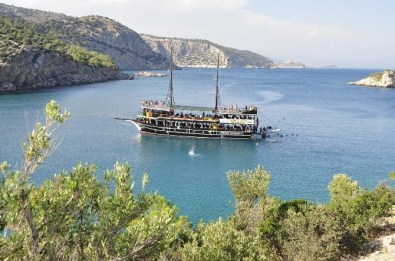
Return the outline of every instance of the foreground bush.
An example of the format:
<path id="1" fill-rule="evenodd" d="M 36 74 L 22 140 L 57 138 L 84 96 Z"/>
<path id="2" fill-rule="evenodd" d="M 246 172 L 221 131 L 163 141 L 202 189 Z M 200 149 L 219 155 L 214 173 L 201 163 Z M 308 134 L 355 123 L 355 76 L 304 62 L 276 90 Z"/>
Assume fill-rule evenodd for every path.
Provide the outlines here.
<path id="1" fill-rule="evenodd" d="M 179 217 L 177 208 L 158 194 L 141 192 L 136 195 L 129 165 L 116 163 L 114 169 L 106 172 L 104 184 L 99 183 L 95 176 L 97 168 L 93 165 L 84 165 L 80 164 L 69 173 L 61 173 L 37 187 L 27 181 L 50 153 L 52 147 L 51 132 L 69 117 L 69 113 L 61 114 L 58 106 L 54 101 L 46 106 L 46 125 L 37 124 L 33 132 L 29 134 L 29 142 L 24 145 L 24 161 L 21 170 L 10 171 L 7 163 L 0 164 L 2 173 L 0 188 L 0 215 L 2 235 L 0 239 L 0 259 L 25 260 L 71 260 L 87 259 L 92 260 L 107 259 L 129 260 L 134 259 L 158 258 L 167 251 L 177 248 L 183 233 L 189 228 L 185 218 Z M 148 176 L 143 175 L 143 190 Z"/>

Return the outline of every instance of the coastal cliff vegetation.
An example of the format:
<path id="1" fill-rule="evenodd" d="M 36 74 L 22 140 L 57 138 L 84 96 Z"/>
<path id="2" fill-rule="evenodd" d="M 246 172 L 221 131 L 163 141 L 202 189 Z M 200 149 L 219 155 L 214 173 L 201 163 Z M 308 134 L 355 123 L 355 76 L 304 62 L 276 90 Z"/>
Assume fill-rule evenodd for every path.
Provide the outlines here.
<path id="1" fill-rule="evenodd" d="M 30 22 L 20 19 L 11 20 L 0 16 L 0 62 L 11 62 L 14 56 L 20 52 L 25 48 L 30 47 L 48 52 L 55 52 L 61 55 L 71 57 L 76 62 L 82 63 L 91 66 L 97 67 L 97 66 L 113 68 L 115 70 L 116 66 L 108 55 L 89 50 L 75 44 L 66 43 L 51 33 L 44 34 L 38 33 L 37 26 Z"/>
<path id="2" fill-rule="evenodd" d="M 360 188 L 357 182 L 344 174 L 335 175 L 329 185 L 330 201 L 325 204 L 317 204 L 303 199 L 287 201 L 271 196 L 268 192 L 271 174 L 260 165 L 252 170 L 227 172 L 227 177 L 234 196 L 235 210 L 229 218 L 206 223 L 202 221 L 193 226 L 187 217 L 180 216 L 177 207 L 158 193 L 145 191 L 149 175 L 143 174 L 141 181 L 141 189 L 137 191 L 129 163 L 115 163 L 114 168 L 104 172 L 104 182 L 97 179 L 97 167 L 92 164 L 79 164 L 68 172 L 60 172 L 40 185 L 33 184 L 29 179 L 32 175 L 40 175 L 40 166 L 48 157 L 56 144 L 51 137 L 52 133 L 71 116 L 69 112 L 60 110 L 60 106 L 52 100 L 45 108 L 45 122 L 37 124 L 22 147 L 24 156 L 22 164 L 13 170 L 7 162 L 0 163 L 0 260 L 7 260 L 338 260 L 356 255 L 363 249 L 364 244 L 382 232 L 381 222 L 395 203 L 394 189 L 384 182 L 372 190 Z"/>
<path id="3" fill-rule="evenodd" d="M 126 77 L 108 55 L 94 51 L 89 50 L 77 44 L 64 41 L 54 32 L 43 32 L 42 27 L 37 25 L 26 19 L 15 18 L 11 19 L 0 15 L 0 94 L 13 92 L 46 88 L 52 88 L 56 86 L 68 86 L 123 79 Z"/>
<path id="4" fill-rule="evenodd" d="M 60 13 L 49 12 L 7 5 L 0 3 L 0 15 L 9 19 L 23 19 L 34 24 L 37 33 L 54 35 L 59 39 L 70 44 L 75 44 L 90 50 L 108 55 L 117 66 L 123 70 L 134 70 L 167 69 L 169 63 L 170 49 L 173 49 L 174 61 L 176 66 L 183 67 L 208 67 L 216 66 L 217 53 L 221 55 L 221 66 L 226 67 L 268 68 L 273 64 L 272 60 L 256 53 L 222 46 L 206 40 L 151 36 L 140 34 L 120 23 L 110 18 L 94 15 L 79 17 L 68 16 Z"/>

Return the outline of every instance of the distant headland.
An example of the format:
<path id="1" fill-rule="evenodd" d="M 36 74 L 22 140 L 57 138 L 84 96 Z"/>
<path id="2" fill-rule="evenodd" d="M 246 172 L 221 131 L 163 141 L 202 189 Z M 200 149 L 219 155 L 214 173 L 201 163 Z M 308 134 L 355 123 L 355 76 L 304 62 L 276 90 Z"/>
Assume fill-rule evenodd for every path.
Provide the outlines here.
<path id="1" fill-rule="evenodd" d="M 299 62 L 293 61 L 286 61 L 284 62 L 283 62 L 272 64 L 270 68 L 277 69 L 286 69 L 290 68 L 295 69 L 302 69 L 307 67 L 303 64 Z"/>

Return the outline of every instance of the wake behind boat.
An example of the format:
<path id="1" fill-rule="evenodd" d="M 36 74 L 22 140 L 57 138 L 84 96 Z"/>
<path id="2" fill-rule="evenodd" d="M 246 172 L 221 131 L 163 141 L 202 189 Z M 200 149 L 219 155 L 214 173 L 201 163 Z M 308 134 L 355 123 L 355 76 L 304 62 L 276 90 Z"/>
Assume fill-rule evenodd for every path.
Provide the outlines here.
<path id="1" fill-rule="evenodd" d="M 262 137 L 266 137 L 268 128 L 261 128 L 258 133 L 259 122 L 258 115 L 258 109 L 255 105 L 250 105 L 240 108 L 235 105 L 221 107 L 219 103 L 220 96 L 218 83 L 219 67 L 219 57 L 218 55 L 215 107 L 184 106 L 175 104 L 173 96 L 173 85 L 172 58 L 170 64 L 170 80 L 167 97 L 165 101 L 151 100 L 142 100 L 141 105 L 142 111 L 135 119 L 131 120 L 142 134 L 149 134 L 167 136 L 206 138 L 222 139 L 226 138 L 231 139 L 251 139 L 257 136 Z"/>

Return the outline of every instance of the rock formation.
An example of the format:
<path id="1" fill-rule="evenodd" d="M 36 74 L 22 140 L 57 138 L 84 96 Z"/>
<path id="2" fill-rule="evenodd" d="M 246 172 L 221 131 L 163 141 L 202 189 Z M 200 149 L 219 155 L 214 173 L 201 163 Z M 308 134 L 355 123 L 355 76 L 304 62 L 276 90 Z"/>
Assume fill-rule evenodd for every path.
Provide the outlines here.
<path id="1" fill-rule="evenodd" d="M 349 84 L 356 85 L 371 86 L 378 87 L 382 87 L 386 88 L 391 87 L 395 87 L 395 72 L 390 70 L 386 70 L 383 72 L 374 73 L 365 78 L 355 82 L 349 82 Z"/>
<path id="2" fill-rule="evenodd" d="M 120 70 L 104 67 L 95 67 L 76 62 L 69 57 L 62 56 L 54 52 L 46 52 L 32 48 L 25 49 L 21 49 L 19 53 L 14 56 L 11 62 L 0 62 L 0 93 L 44 88 L 48 88 L 56 86 L 64 86 L 89 83 L 100 82 L 111 80 L 127 78 Z"/>

